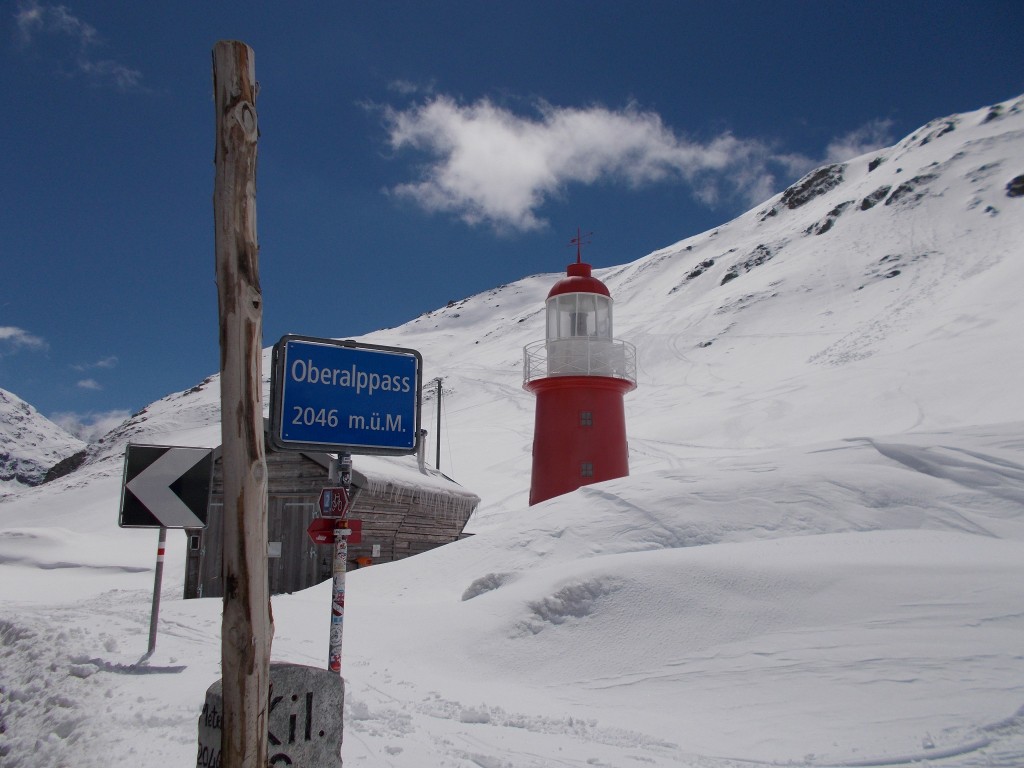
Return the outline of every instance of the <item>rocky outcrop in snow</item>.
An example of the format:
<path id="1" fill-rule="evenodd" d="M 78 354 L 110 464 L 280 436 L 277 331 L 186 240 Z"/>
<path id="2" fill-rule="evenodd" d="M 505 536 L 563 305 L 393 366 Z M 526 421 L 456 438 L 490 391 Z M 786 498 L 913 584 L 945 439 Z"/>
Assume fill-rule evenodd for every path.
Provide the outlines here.
<path id="1" fill-rule="evenodd" d="M 11 393 L 0 389 L 0 489 L 39 485 L 49 469 L 63 460 L 83 450 L 86 444 L 41 415 L 35 408 Z"/>

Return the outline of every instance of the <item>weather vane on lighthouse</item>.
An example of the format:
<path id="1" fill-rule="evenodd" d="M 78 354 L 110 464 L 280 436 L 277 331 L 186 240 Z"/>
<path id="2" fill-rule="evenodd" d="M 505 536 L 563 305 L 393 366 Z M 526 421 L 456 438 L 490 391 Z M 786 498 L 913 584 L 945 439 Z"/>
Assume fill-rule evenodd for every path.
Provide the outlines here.
<path id="1" fill-rule="evenodd" d="M 567 274 L 552 287 L 546 299 L 546 338 L 524 346 L 524 388 L 537 395 L 530 497 L 531 505 L 593 483 L 629 475 L 623 396 L 636 388 L 636 356 L 633 344 L 613 338 L 611 294 L 603 282 L 592 276 L 592 265 L 582 262 L 581 250 L 591 233 L 582 234 L 580 229 L 569 244 L 577 246 L 577 262 L 567 265 Z"/>
<path id="2" fill-rule="evenodd" d="M 570 239 L 570 245 L 575 245 L 577 250 L 577 259 L 576 263 L 578 264 L 582 263 L 581 258 L 581 249 L 583 245 L 591 245 L 590 237 L 594 234 L 591 232 L 580 234 L 580 229 L 578 226 L 577 231 L 577 237 Z"/>

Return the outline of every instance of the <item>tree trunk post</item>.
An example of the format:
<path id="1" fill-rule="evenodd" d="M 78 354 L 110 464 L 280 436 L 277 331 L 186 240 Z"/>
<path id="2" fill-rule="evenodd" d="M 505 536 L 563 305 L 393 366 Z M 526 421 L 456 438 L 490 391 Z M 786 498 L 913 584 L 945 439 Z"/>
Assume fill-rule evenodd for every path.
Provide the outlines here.
<path id="1" fill-rule="evenodd" d="M 221 391 L 224 504 L 223 527 L 223 566 L 224 586 L 222 637 L 223 707 L 222 768 L 265 768 L 268 762 L 269 663 L 273 629 L 267 577 L 267 474 L 263 440 L 262 369 L 262 298 L 259 280 L 255 198 L 255 181 L 258 132 L 254 52 L 242 42 L 220 41 L 213 48 L 213 71 L 216 125 L 214 212 L 221 362 Z"/>

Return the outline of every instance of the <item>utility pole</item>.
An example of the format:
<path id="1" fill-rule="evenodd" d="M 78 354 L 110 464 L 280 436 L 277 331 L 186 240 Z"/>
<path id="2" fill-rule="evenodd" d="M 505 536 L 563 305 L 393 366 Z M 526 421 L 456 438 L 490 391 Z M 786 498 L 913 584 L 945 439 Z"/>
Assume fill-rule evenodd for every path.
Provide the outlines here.
<path id="1" fill-rule="evenodd" d="M 223 574 L 225 587 L 222 630 L 223 705 L 221 763 L 222 768 L 264 768 L 268 765 L 269 663 L 273 632 L 267 574 L 267 473 L 264 449 L 262 391 L 262 298 L 259 280 L 255 198 L 255 178 L 258 132 L 254 52 L 242 42 L 220 41 L 213 47 L 213 78 L 216 118 L 214 217 L 219 316 L 224 502 L 223 525 Z"/>
<path id="2" fill-rule="evenodd" d="M 441 440 L 441 417 L 442 395 L 442 377 L 436 378 L 437 390 L 437 419 L 436 442 L 436 469 L 440 470 Z"/>

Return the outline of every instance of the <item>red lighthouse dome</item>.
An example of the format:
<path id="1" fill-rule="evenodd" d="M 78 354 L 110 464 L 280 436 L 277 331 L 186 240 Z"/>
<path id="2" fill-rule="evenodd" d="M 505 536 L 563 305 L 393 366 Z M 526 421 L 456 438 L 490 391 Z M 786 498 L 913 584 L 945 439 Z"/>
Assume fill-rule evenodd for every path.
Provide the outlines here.
<path id="1" fill-rule="evenodd" d="M 578 254 L 577 262 L 568 266 L 566 275 L 551 288 L 546 301 L 546 338 L 524 347 L 524 388 L 537 395 L 530 497 L 531 505 L 593 483 L 629 475 L 623 396 L 636 387 L 635 350 L 631 344 L 613 338 L 612 299 L 608 288 L 591 274 L 591 265 L 581 262 Z"/>

